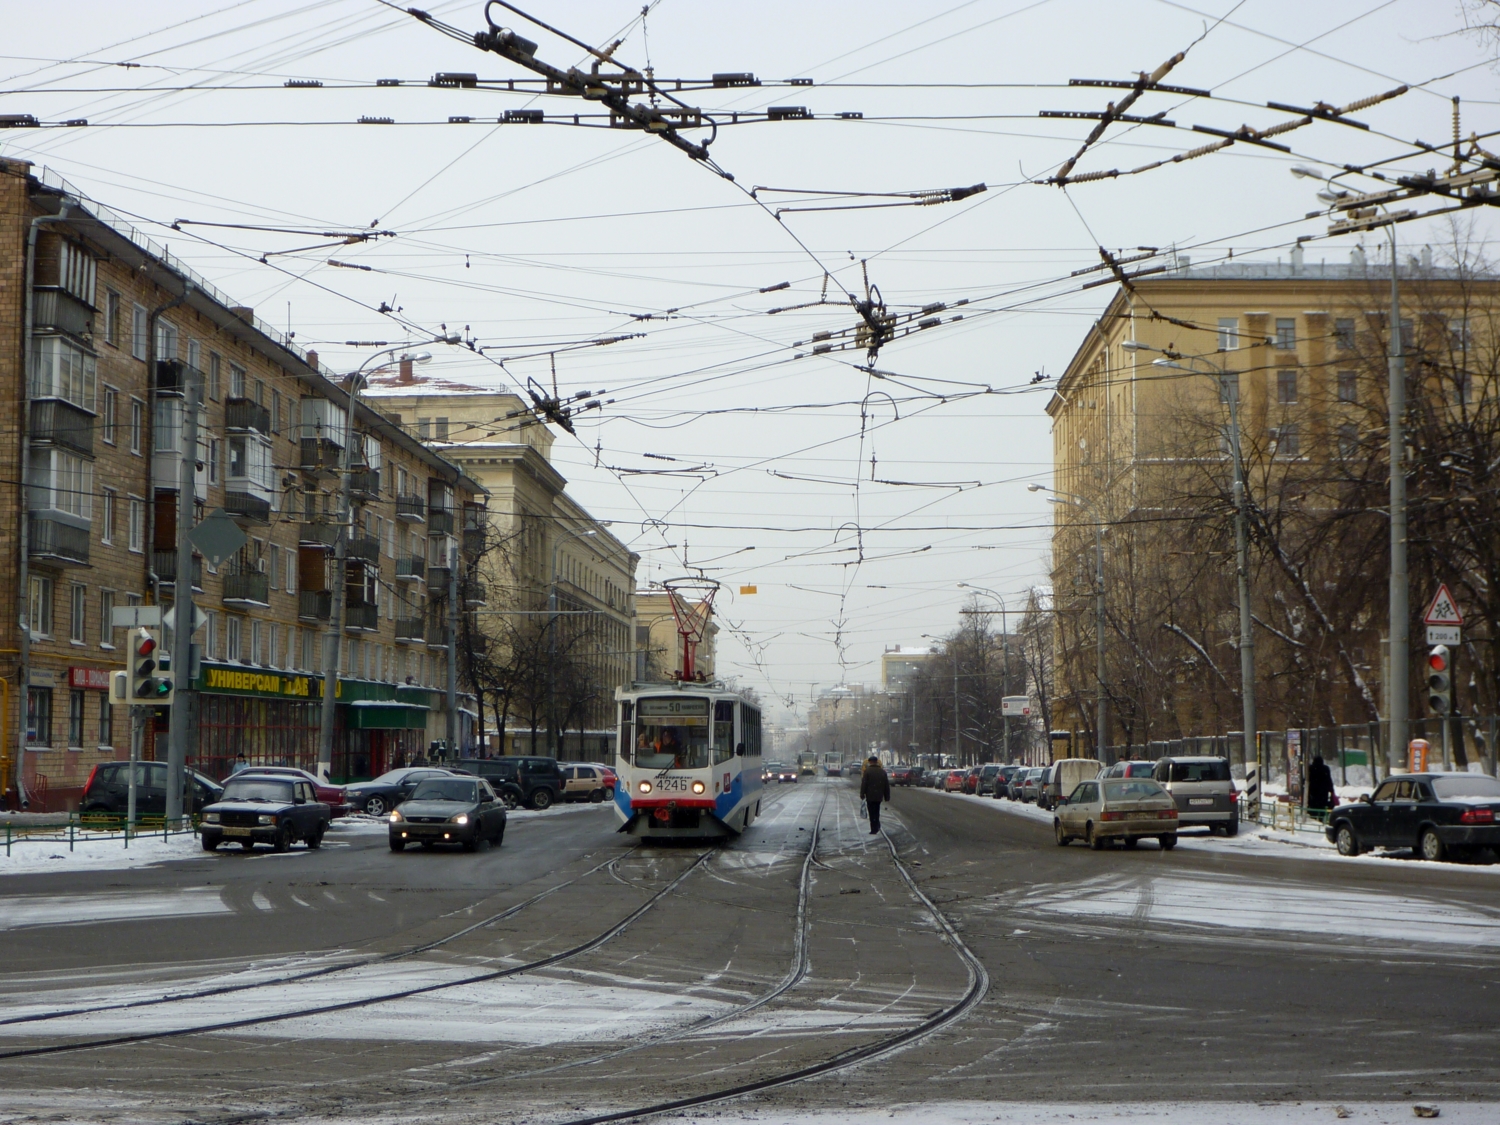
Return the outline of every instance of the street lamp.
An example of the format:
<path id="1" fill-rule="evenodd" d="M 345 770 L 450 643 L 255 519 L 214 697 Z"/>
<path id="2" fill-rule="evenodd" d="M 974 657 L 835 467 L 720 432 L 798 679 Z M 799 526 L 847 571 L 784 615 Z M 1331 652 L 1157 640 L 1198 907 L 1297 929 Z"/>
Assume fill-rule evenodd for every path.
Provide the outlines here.
<path id="1" fill-rule="evenodd" d="M 1238 410 L 1239 398 L 1238 373 L 1231 384 L 1226 370 L 1198 357 L 1183 357 L 1171 351 L 1152 361 L 1154 366 L 1200 374 L 1214 374 L 1229 405 L 1229 439 L 1232 464 L 1232 486 L 1236 531 L 1236 564 L 1238 588 L 1242 709 L 1242 761 L 1248 767 L 1252 751 L 1259 766 L 1252 610 L 1249 585 L 1247 505 Z M 1180 359 L 1200 360 L 1211 372 L 1197 372 L 1181 363 Z M 1131 340 L 1132 350 L 1159 350 Z"/>
<path id="2" fill-rule="evenodd" d="M 1404 423 L 1406 384 L 1401 328 L 1397 246 L 1394 223 L 1386 223 L 1391 249 L 1391 295 L 1388 367 L 1389 503 L 1390 564 L 1388 602 L 1389 623 L 1387 705 L 1389 766 L 1395 767 L 1407 744 L 1409 729 L 1409 580 L 1407 560 L 1407 498 Z M 1331 203 L 1340 198 L 1332 180 L 1313 168 L 1297 164 L 1290 170 L 1295 177 L 1325 180 L 1326 190 L 1317 194 L 1319 199 Z"/>
<path id="3" fill-rule="evenodd" d="M 1107 710 L 1105 656 L 1105 625 L 1106 621 L 1103 541 L 1103 522 L 1096 506 L 1084 498 L 1037 483 L 1028 484 L 1028 491 L 1049 491 L 1055 494 L 1047 499 L 1052 503 L 1073 505 L 1092 510 L 1094 514 L 1096 535 L 1096 682 L 1096 752 L 1103 764 L 1108 765 L 1107 726 Z"/>
<path id="4" fill-rule="evenodd" d="M 549 704 L 549 733 L 553 743 L 552 752 L 556 757 L 562 748 L 562 741 L 557 730 L 556 689 L 557 672 L 556 661 L 557 582 L 558 574 L 558 552 L 565 543 L 575 539 L 586 539 L 597 535 L 596 528 L 581 532 L 572 532 L 555 540 L 553 545 L 551 575 L 548 604 Z"/>
<path id="5" fill-rule="evenodd" d="M 1009 736 L 1009 716 L 1005 709 L 1004 700 L 1009 685 L 1009 647 L 1006 603 L 1001 595 L 990 589 L 973 585 L 965 582 L 958 582 L 959 587 L 973 590 L 995 599 L 1000 605 L 1002 616 L 1002 638 L 1003 660 L 1002 683 L 1002 716 L 1003 742 L 1007 763 L 1011 757 L 1011 744 Z"/>

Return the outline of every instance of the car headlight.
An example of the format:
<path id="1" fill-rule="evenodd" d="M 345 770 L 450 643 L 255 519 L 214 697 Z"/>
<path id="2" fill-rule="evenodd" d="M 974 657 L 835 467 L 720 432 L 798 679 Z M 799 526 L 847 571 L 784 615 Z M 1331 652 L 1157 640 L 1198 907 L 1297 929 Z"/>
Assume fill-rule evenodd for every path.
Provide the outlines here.
<path id="1" fill-rule="evenodd" d="M 704 792 L 706 788 L 705 784 L 701 781 L 694 781 L 691 786 L 692 790 L 695 794 L 700 794 Z"/>
<path id="2" fill-rule="evenodd" d="M 393 810 L 389 816 L 389 822 L 394 823 L 402 822 L 405 819 L 399 810 Z"/>
<path id="3" fill-rule="evenodd" d="M 638 791 L 642 794 L 649 794 L 652 790 L 652 786 L 650 782 L 643 779 L 638 786 Z"/>
<path id="4" fill-rule="evenodd" d="M 257 823 L 260 825 L 274 825 L 276 822 L 276 815 L 262 814 L 257 817 Z"/>
<path id="5" fill-rule="evenodd" d="M 458 814 L 452 817 L 451 817 L 449 822 L 458 825 L 466 825 L 469 820 L 468 814 Z"/>
<path id="6" fill-rule="evenodd" d="M 220 824 L 220 814 L 216 812 L 211 812 L 204 815 L 204 822 L 210 824 Z"/>

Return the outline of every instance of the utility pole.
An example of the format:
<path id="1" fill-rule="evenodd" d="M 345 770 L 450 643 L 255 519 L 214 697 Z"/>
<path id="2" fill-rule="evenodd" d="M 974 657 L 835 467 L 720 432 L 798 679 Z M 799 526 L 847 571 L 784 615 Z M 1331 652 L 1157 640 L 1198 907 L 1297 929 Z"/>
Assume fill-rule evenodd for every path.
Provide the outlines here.
<path id="1" fill-rule="evenodd" d="M 458 576 L 459 554 L 455 539 L 448 552 L 449 569 L 446 701 L 447 710 L 445 735 L 449 757 L 456 760 L 459 756 L 457 745 L 457 648 L 459 580 Z"/>
<path id="2" fill-rule="evenodd" d="M 337 687 L 340 669 L 347 573 L 347 547 L 353 531 L 352 488 L 352 470 L 355 414 L 362 375 L 357 371 L 350 379 L 340 464 L 340 522 L 335 541 L 334 574 L 328 632 L 325 642 L 319 753 L 317 772 L 320 779 L 326 782 L 330 778 L 336 719 Z"/>
<path id="3" fill-rule="evenodd" d="M 196 502 L 195 487 L 197 466 L 198 416 L 203 394 L 203 384 L 196 371 L 184 365 L 182 409 L 179 431 L 180 451 L 176 554 L 171 662 L 174 684 L 170 708 L 170 724 L 165 813 L 168 823 L 174 823 L 182 819 L 186 760 L 192 733 L 189 728 L 192 715 L 190 704 L 191 654 L 194 608 L 192 593 L 192 543 L 190 539 Z"/>
<path id="4" fill-rule="evenodd" d="M 1238 376 L 1228 390 L 1230 413 L 1230 440 L 1233 463 L 1233 496 L 1236 513 L 1236 564 L 1238 585 L 1242 711 L 1242 759 L 1247 769 L 1253 753 L 1259 766 L 1252 608 L 1250 598 L 1248 550 L 1247 505 L 1238 410 L 1239 404 Z"/>
<path id="5" fill-rule="evenodd" d="M 1396 233 L 1393 226 L 1388 228 L 1391 248 L 1391 297 L 1389 363 L 1389 498 L 1390 512 L 1389 641 L 1389 680 L 1387 703 L 1389 729 L 1388 760 L 1390 770 L 1401 768 L 1409 736 L 1409 585 L 1407 563 L 1407 488 L 1406 484 L 1404 418 L 1406 402 L 1404 352 L 1401 324 Z"/>
<path id="6" fill-rule="evenodd" d="M 1096 753 L 1102 765 L 1112 764 L 1108 759 L 1106 673 L 1105 656 L 1105 628 L 1106 624 L 1103 528 L 1096 509 L 1096 672 L 1097 686 L 1096 709 Z"/>

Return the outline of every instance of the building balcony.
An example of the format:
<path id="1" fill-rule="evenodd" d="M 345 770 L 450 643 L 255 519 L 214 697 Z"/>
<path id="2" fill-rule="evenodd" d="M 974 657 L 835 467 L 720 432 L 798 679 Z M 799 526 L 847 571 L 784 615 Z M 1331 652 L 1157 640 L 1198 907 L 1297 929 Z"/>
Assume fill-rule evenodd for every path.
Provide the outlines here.
<path id="1" fill-rule="evenodd" d="M 155 550 L 153 554 L 153 569 L 161 583 L 175 585 L 177 572 L 177 556 L 175 550 Z M 195 554 L 192 559 L 192 585 L 196 593 L 203 591 L 203 559 Z"/>
<path id="2" fill-rule="evenodd" d="M 433 623 L 428 628 L 427 644 L 429 649 L 446 650 L 449 640 L 449 631 L 445 623 Z"/>
<path id="3" fill-rule="evenodd" d="M 271 508 L 270 501 L 250 492 L 237 489 L 234 485 L 228 485 L 226 489 L 224 510 L 241 524 L 251 524 L 264 525 L 269 523 Z"/>
<path id="4" fill-rule="evenodd" d="M 346 631 L 366 633 L 378 631 L 379 625 L 378 607 L 373 605 L 355 604 L 346 606 L 345 610 L 344 627 Z"/>
<path id="5" fill-rule="evenodd" d="M 434 534 L 448 535 L 453 533 L 454 525 L 454 513 L 450 510 L 434 507 L 428 511 L 427 520 L 429 533 Z"/>
<path id="6" fill-rule="evenodd" d="M 452 571 L 451 567 L 445 566 L 430 566 L 428 570 L 428 588 L 430 593 L 437 594 L 446 594 L 449 588 Z"/>
<path id="7" fill-rule="evenodd" d="M 351 493 L 358 499 L 367 500 L 380 500 L 381 488 L 380 472 L 376 469 L 363 469 L 351 473 L 350 480 Z"/>
<path id="8" fill-rule="evenodd" d="M 265 608 L 269 606 L 269 576 L 264 573 L 253 573 L 226 574 L 223 579 L 223 605 L 244 608 Z"/>
<path id="9" fill-rule="evenodd" d="M 482 656 L 487 654 L 489 647 L 489 639 L 486 635 L 476 632 L 470 632 L 467 637 L 461 638 L 460 647 L 465 649 L 474 656 Z"/>
<path id="10" fill-rule="evenodd" d="M 39 331 L 53 330 L 77 337 L 86 337 L 92 333 L 94 309 L 63 289 L 37 286 L 34 290 L 33 317 L 33 329 Z"/>
<path id="11" fill-rule="evenodd" d="M 400 558 L 396 559 L 395 576 L 398 580 L 410 580 L 421 581 L 426 575 L 426 565 L 424 557 L 416 557 Z"/>
<path id="12" fill-rule="evenodd" d="M 466 528 L 463 533 L 461 549 L 466 556 L 472 559 L 482 555 L 486 547 L 486 534 L 483 528 Z"/>
<path id="13" fill-rule="evenodd" d="M 330 591 L 300 591 L 299 596 L 298 617 L 304 621 L 327 622 L 331 619 L 332 596 Z"/>
<path id="14" fill-rule="evenodd" d="M 331 549 L 336 546 L 343 525 L 320 520 L 300 524 L 298 530 L 299 544 L 313 546 Z"/>
<path id="15" fill-rule="evenodd" d="M 342 447 L 335 442 L 323 437 L 303 437 L 300 441 L 300 469 L 304 472 L 325 479 L 333 479 L 337 477 L 342 458 Z"/>
<path id="16" fill-rule="evenodd" d="M 50 562 L 62 565 L 87 566 L 90 562 L 90 531 L 88 527 L 80 527 L 40 513 L 30 513 L 28 555 L 30 559 Z"/>
<path id="17" fill-rule="evenodd" d="M 378 538 L 370 537 L 356 537 L 348 541 L 345 552 L 345 557 L 352 560 L 359 560 L 371 565 L 378 565 L 380 556 L 380 542 Z"/>
<path id="18" fill-rule="evenodd" d="M 254 432 L 265 436 L 270 436 L 270 413 L 267 408 L 250 399 L 230 397 L 226 400 L 225 411 L 225 427 L 228 432 Z"/>
<path id="19" fill-rule="evenodd" d="M 422 643 L 425 637 L 425 620 L 420 617 L 397 617 L 395 621 L 395 638 L 398 643 Z"/>
<path id="20" fill-rule="evenodd" d="M 461 581 L 461 590 L 465 606 L 469 608 L 478 608 L 487 605 L 487 590 L 484 583 L 470 579 Z"/>
<path id="21" fill-rule="evenodd" d="M 407 522 L 420 523 L 425 521 L 426 504 L 424 498 L 418 495 L 398 495 L 396 502 L 396 518 Z"/>
<path id="22" fill-rule="evenodd" d="M 178 394 L 185 393 L 187 382 L 190 377 L 195 375 L 201 378 L 201 374 L 187 364 L 179 360 L 156 360 L 156 389 L 159 393 Z"/>
<path id="23" fill-rule="evenodd" d="M 43 444 L 58 446 L 89 457 L 94 455 L 93 442 L 95 419 L 93 414 L 63 399 L 43 399 L 32 401 L 30 407 L 30 440 L 34 445 Z"/>

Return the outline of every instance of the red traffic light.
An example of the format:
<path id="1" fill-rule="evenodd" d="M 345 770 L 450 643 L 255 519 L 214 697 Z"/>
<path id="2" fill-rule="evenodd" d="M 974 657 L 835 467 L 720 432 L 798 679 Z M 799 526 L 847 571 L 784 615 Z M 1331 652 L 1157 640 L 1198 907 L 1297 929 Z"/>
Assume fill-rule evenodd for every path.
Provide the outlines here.
<path id="1" fill-rule="evenodd" d="M 136 652 L 138 656 L 150 656 L 154 651 L 157 645 L 156 639 L 148 634 L 142 637 L 137 647 Z"/>
<path id="2" fill-rule="evenodd" d="M 1449 650 L 1445 647 L 1439 646 L 1430 652 L 1428 658 L 1428 664 L 1430 672 L 1446 672 L 1449 667 Z"/>

